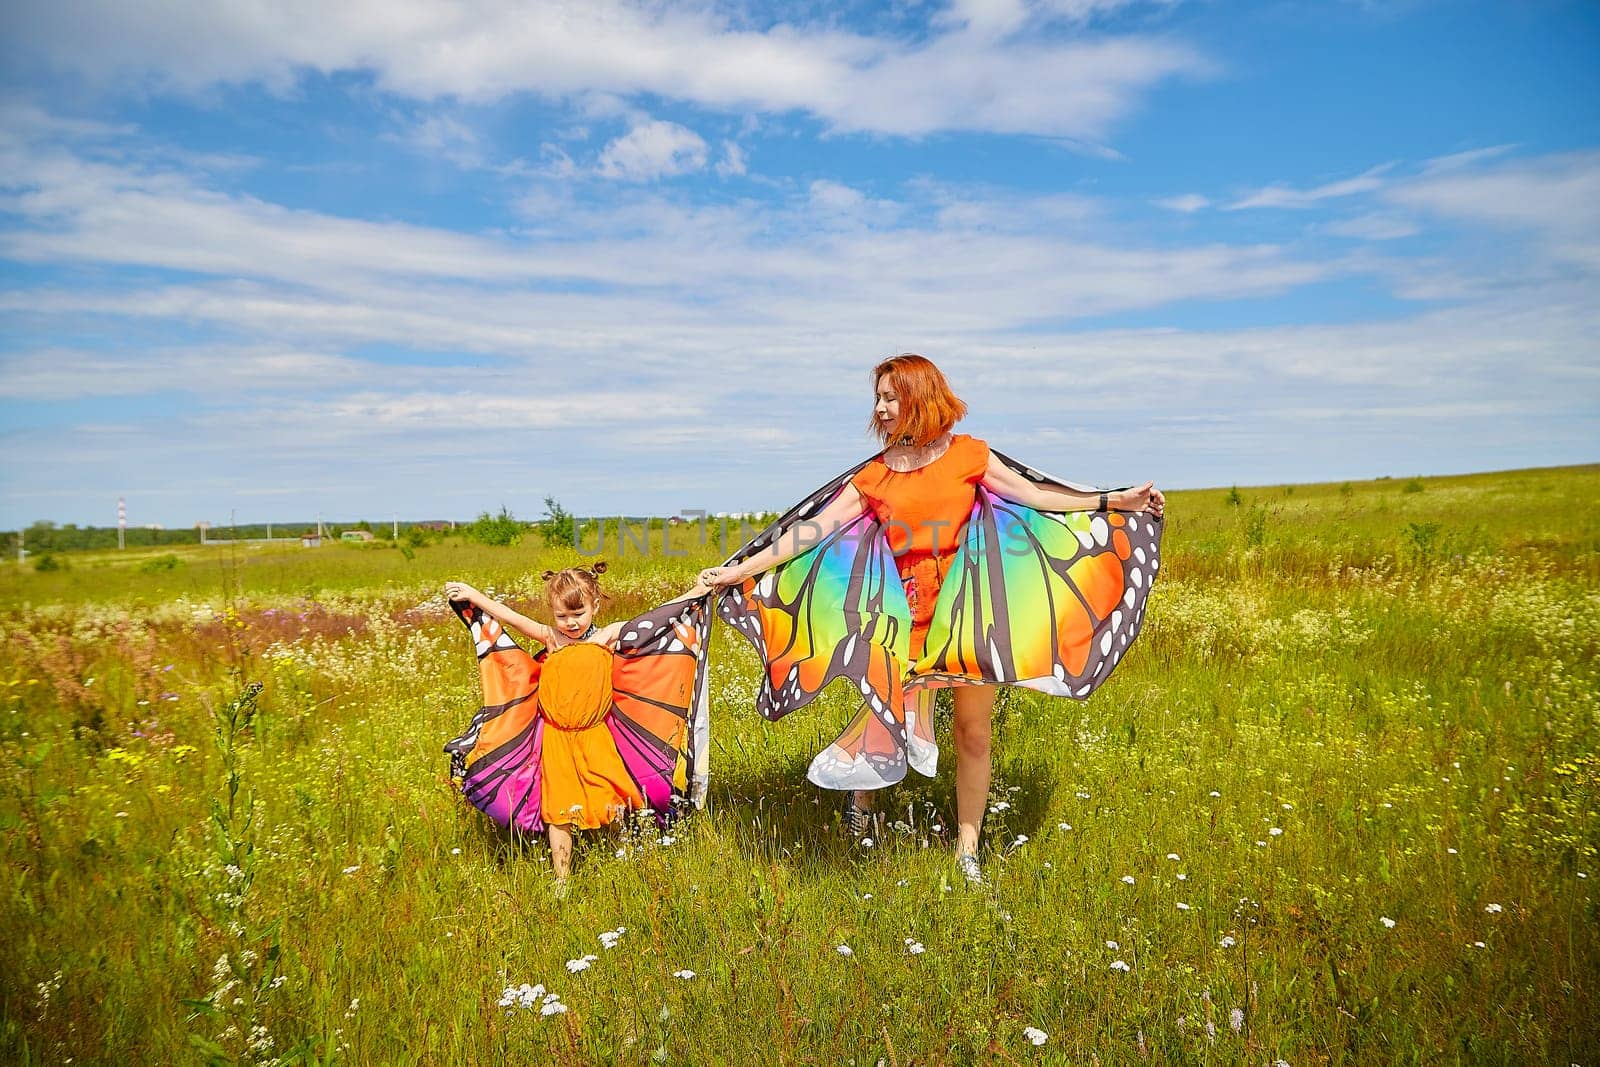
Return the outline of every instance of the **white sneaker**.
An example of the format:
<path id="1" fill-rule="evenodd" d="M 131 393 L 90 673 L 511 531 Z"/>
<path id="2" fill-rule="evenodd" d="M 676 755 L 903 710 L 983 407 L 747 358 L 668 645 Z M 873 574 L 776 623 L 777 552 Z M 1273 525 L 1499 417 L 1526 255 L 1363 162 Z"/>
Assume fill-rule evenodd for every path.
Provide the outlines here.
<path id="1" fill-rule="evenodd" d="M 961 853 L 956 856 L 956 865 L 958 870 L 970 886 L 977 888 L 985 888 L 987 884 L 977 857 L 974 853 Z"/>

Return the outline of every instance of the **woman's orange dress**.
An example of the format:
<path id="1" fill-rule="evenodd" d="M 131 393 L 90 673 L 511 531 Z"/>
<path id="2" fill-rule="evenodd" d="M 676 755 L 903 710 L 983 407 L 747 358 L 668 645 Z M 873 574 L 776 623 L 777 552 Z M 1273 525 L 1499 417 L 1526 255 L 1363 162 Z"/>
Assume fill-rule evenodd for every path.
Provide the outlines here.
<path id="1" fill-rule="evenodd" d="M 646 808 L 645 798 L 622 762 L 615 739 L 603 721 L 613 702 L 612 685 L 613 653 L 601 644 L 575 643 L 549 652 L 542 670 L 537 699 L 546 723 L 542 735 L 541 811 L 544 823 L 590 830 L 614 822 L 624 810 Z"/>
<path id="2" fill-rule="evenodd" d="M 956 433 L 944 455 L 914 471 L 898 472 L 888 468 L 881 455 L 868 463 L 852 478 L 852 483 L 883 526 L 911 607 L 910 653 L 913 661 L 921 657 L 943 580 L 964 537 L 966 524 L 976 503 L 977 488 L 988 468 L 991 453 L 985 441 Z"/>

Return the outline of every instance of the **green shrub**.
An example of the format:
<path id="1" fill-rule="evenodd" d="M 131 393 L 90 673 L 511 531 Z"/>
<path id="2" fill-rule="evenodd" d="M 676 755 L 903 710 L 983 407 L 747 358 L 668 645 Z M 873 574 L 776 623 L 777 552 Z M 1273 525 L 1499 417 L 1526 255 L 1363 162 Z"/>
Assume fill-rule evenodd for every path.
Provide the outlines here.
<path id="1" fill-rule="evenodd" d="M 575 542 L 575 521 L 573 516 L 565 510 L 553 496 L 547 496 L 544 500 L 547 515 L 539 526 L 545 545 L 571 547 Z"/>
<path id="2" fill-rule="evenodd" d="M 514 546 L 519 543 L 526 528 L 525 524 L 514 517 L 506 508 L 502 507 L 498 515 L 491 516 L 488 512 L 481 513 L 477 520 L 465 528 L 465 533 L 468 539 L 487 545 L 502 547 Z"/>

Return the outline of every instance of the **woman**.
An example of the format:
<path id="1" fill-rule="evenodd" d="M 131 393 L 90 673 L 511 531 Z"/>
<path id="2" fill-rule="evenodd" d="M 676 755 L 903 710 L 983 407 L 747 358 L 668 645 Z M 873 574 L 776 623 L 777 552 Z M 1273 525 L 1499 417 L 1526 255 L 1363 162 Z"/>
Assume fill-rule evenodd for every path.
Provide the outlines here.
<path id="1" fill-rule="evenodd" d="M 845 815 L 853 834 L 866 831 L 870 790 L 901 780 L 906 764 L 930 776 L 936 767 L 931 688 L 955 686 L 957 861 L 968 881 L 982 883 L 976 848 L 991 777 L 990 745 L 995 683 L 1019 684 L 1059 695 L 1086 697 L 1110 672 L 1136 634 L 1158 559 L 1163 495 L 1150 483 L 1109 493 L 1052 480 L 989 450 L 983 441 L 950 432 L 966 410 L 933 362 L 909 352 L 884 361 L 872 371 L 877 394 L 871 426 L 886 446 L 881 454 L 824 486 L 733 557 L 729 564 L 702 572 L 701 579 L 714 588 L 739 587 L 721 598 L 721 614 L 750 638 L 769 666 L 758 707 L 770 719 L 804 705 L 835 676 L 853 680 L 866 700 L 851 726 L 813 762 L 808 776 L 822 786 L 855 791 Z"/>

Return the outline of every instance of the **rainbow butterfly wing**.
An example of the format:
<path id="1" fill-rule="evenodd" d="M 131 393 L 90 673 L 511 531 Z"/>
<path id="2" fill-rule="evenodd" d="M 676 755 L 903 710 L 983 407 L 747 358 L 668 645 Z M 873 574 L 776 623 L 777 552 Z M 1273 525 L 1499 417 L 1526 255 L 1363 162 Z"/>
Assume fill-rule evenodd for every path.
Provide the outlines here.
<path id="1" fill-rule="evenodd" d="M 1111 672 L 1142 628 L 1147 598 L 1160 563 L 1161 522 L 1143 514 L 1042 512 L 1008 501 L 980 487 L 962 547 L 941 589 L 923 656 L 912 668 L 909 688 L 1004 682 L 1062 696 L 1087 697 Z M 1001 461 L 1036 483 L 1093 491 L 1040 474 L 996 452 Z"/>
<path id="2" fill-rule="evenodd" d="M 814 760 L 807 775 L 819 785 L 834 789 L 879 788 L 904 777 L 906 740 L 902 679 L 909 645 L 910 609 L 880 525 L 870 515 L 862 515 L 836 530 L 816 530 L 817 545 L 720 597 L 720 615 L 751 642 L 767 667 L 756 705 L 763 716 L 773 721 L 809 703 L 835 678 L 847 678 L 863 697 L 862 707 L 845 731 Z M 860 466 L 855 467 L 818 490 L 734 555 L 729 563 L 745 559 L 823 510 Z"/>
<path id="3" fill-rule="evenodd" d="M 623 762 L 653 810 L 666 814 L 675 799 L 685 798 L 703 807 L 707 783 L 709 735 L 706 664 L 710 622 L 708 596 L 656 607 L 623 624 L 615 651 L 613 671 L 613 706 L 606 720 Z"/>
<path id="4" fill-rule="evenodd" d="M 464 733 L 443 746 L 451 758 L 452 775 L 460 779 L 463 796 L 498 824 L 521 833 L 537 833 L 544 829 L 540 807 L 543 718 L 536 699 L 542 656 L 536 659 L 515 643 L 499 622 L 468 602 L 451 600 L 450 607 L 472 633 L 485 701 Z"/>

